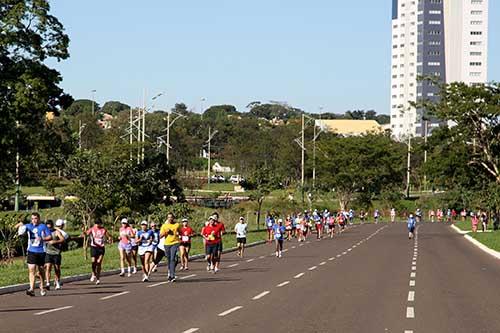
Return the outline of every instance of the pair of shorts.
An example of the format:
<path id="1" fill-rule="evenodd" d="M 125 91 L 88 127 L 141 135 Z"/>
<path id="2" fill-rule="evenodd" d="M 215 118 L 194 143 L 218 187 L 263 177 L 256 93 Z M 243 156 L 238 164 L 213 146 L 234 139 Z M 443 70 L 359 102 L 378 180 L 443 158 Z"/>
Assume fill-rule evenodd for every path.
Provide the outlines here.
<path id="1" fill-rule="evenodd" d="M 244 244 L 246 244 L 246 237 L 237 237 L 237 243 Z"/>
<path id="2" fill-rule="evenodd" d="M 94 258 L 98 258 L 105 255 L 105 247 L 91 247 L 91 257 Z"/>
<path id="3" fill-rule="evenodd" d="M 212 255 L 216 256 L 218 255 L 219 243 L 215 243 L 217 244 L 207 244 L 206 247 L 205 245 L 206 255 Z"/>
<path id="4" fill-rule="evenodd" d="M 218 249 L 219 253 L 222 253 L 223 251 L 223 244 L 222 239 L 218 244 Z"/>
<path id="5" fill-rule="evenodd" d="M 45 253 L 41 253 L 29 252 L 28 250 L 27 257 L 27 263 L 33 265 L 40 266 L 44 266 L 45 262 L 45 258 L 46 254 Z"/>
<path id="6" fill-rule="evenodd" d="M 138 252 L 139 256 L 143 256 L 147 253 L 153 253 L 153 249 L 154 250 L 152 245 L 148 246 L 143 246 L 139 247 Z"/>
<path id="7" fill-rule="evenodd" d="M 186 248 L 191 248 L 191 242 L 182 242 L 178 245 Z"/>
<path id="8" fill-rule="evenodd" d="M 130 245 L 132 246 L 132 250 L 136 252 L 138 251 L 139 246 L 137 245 Z"/>
<path id="9" fill-rule="evenodd" d="M 62 261 L 62 258 L 60 254 L 54 255 L 50 254 L 46 254 L 45 257 L 45 262 L 46 264 L 49 263 L 51 264 L 60 266 Z"/>
<path id="10" fill-rule="evenodd" d="M 132 251 L 132 247 L 130 243 L 125 244 L 120 242 L 118 244 L 118 249 L 121 250 L 125 251 L 126 253 L 130 253 Z"/>

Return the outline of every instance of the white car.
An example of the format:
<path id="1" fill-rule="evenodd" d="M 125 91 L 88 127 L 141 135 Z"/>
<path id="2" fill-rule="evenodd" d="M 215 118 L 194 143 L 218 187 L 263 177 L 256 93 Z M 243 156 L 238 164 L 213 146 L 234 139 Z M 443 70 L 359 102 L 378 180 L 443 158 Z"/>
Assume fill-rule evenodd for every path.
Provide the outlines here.
<path id="1" fill-rule="evenodd" d="M 243 181 L 243 178 L 239 175 L 232 175 L 229 179 L 230 182 L 234 184 L 238 184 Z"/>

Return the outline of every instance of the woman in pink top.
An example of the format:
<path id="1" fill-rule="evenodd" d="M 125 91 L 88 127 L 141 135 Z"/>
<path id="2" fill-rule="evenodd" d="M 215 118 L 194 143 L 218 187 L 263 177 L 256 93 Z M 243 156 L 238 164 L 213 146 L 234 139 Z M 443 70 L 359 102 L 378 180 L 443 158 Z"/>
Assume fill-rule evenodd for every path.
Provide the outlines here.
<path id="1" fill-rule="evenodd" d="M 125 260 L 127 261 L 128 271 L 127 277 L 131 277 L 131 256 L 132 246 L 131 239 L 135 237 L 133 230 L 128 223 L 128 221 L 125 217 L 121 221 L 120 235 L 119 240 L 118 247 L 120 255 L 120 263 L 121 271 L 119 276 L 125 276 L 124 264 L 125 266 Z"/>
<path id="2" fill-rule="evenodd" d="M 477 214 L 474 214 L 472 217 L 472 230 L 473 232 L 477 232 L 477 227 L 479 223 L 479 218 L 478 220 Z"/>

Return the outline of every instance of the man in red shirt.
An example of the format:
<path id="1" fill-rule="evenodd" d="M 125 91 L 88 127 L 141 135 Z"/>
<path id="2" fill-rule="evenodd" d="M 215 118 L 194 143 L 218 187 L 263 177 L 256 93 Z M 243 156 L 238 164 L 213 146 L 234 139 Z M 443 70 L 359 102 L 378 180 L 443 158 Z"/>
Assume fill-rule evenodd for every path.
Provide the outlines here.
<path id="1" fill-rule="evenodd" d="M 216 225 L 215 218 L 214 216 L 210 216 L 208 225 L 202 228 L 201 233 L 205 241 L 205 246 L 207 265 L 207 271 L 213 271 L 213 273 L 216 273 L 218 269 L 216 267 L 217 260 L 221 238 L 220 235 L 220 227 Z"/>
<path id="2" fill-rule="evenodd" d="M 220 263 L 223 250 L 223 242 L 222 235 L 226 233 L 225 226 L 223 222 L 219 219 L 219 214 L 216 212 L 214 212 L 213 215 L 215 219 L 215 225 L 217 229 L 219 236 L 219 243 L 218 252 L 215 265 L 215 272 L 217 272 L 220 268 Z"/>

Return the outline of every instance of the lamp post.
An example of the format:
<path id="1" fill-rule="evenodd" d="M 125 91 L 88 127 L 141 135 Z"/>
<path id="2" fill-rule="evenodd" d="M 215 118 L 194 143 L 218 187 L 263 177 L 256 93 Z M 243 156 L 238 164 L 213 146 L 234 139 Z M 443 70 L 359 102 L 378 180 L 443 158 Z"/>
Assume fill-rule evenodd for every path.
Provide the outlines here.
<path id="1" fill-rule="evenodd" d="M 206 99 L 207 98 L 203 97 L 200 100 L 200 113 L 201 119 L 203 119 L 204 105 L 204 101 L 205 103 Z"/>
<path id="2" fill-rule="evenodd" d="M 19 130 L 20 124 L 19 126 L 19 121 L 16 121 L 16 139 L 17 137 L 16 144 L 16 172 L 15 181 L 16 185 L 15 200 L 15 211 L 17 212 L 19 211 L 19 207 L 20 187 L 20 175 L 19 171 L 20 165 L 19 141 Z"/>
<path id="3" fill-rule="evenodd" d="M 210 184 L 210 173 L 211 155 L 211 141 L 214 136 L 219 132 L 216 130 L 213 132 L 211 132 L 211 128 L 209 125 L 208 134 L 208 141 L 207 139 L 208 147 L 208 158 L 207 177 L 207 189 L 209 188 Z"/>
<path id="4" fill-rule="evenodd" d="M 96 91 L 94 88 L 92 91 L 91 89 L 92 97 L 92 115 L 94 115 L 95 111 L 95 105 L 94 107 L 95 101 L 95 95 Z"/>

